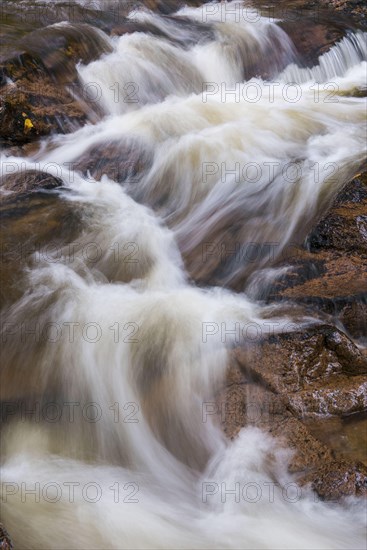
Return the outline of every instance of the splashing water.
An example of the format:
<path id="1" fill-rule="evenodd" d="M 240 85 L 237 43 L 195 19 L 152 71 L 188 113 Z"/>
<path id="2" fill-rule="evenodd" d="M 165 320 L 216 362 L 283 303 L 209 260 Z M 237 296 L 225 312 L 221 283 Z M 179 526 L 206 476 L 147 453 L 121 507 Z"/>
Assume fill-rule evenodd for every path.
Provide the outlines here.
<path id="1" fill-rule="evenodd" d="M 35 422 L 26 414 L 4 430 L 2 450 L 2 519 L 18 548 L 300 548 L 364 548 L 364 504 L 354 499 L 340 506 L 318 502 L 311 490 L 299 488 L 287 470 L 289 455 L 271 438 L 255 428 L 244 428 L 235 442 L 228 442 L 208 411 L 224 381 L 234 337 L 228 329 L 225 339 L 211 327 L 256 323 L 265 334 L 270 319 L 280 332 L 292 319 L 281 316 L 275 307 L 255 303 L 245 293 L 235 294 L 224 288 L 199 288 L 191 282 L 184 263 L 190 262 L 190 273 L 199 273 L 217 252 L 217 246 L 235 226 L 231 238 L 237 245 L 276 243 L 276 255 L 292 243 L 302 241 L 314 219 L 322 213 L 365 157 L 365 100 L 347 93 L 365 85 L 366 55 L 362 33 L 347 36 L 322 57 L 313 69 L 298 68 L 294 45 L 277 24 L 260 17 L 255 21 L 222 20 L 220 11 L 206 23 L 208 31 L 198 36 L 178 18 L 203 23 L 203 8 L 183 8 L 175 21 L 144 11 L 135 17 L 160 29 L 164 37 L 140 32 L 108 39 L 114 51 L 87 65 L 77 67 L 81 83 L 96 82 L 102 92 L 97 105 L 105 114 L 98 124 L 85 126 L 71 135 L 49 138 L 32 158 L 22 159 L 25 167 L 45 170 L 62 178 L 65 188 L 60 194 L 82 212 L 84 229 L 73 244 L 73 256 L 67 246 L 52 261 L 34 262 L 28 271 L 28 291 L 4 312 L 2 401 L 12 395 L 41 411 Z M 148 159 L 135 181 L 130 170 L 122 181 L 104 175 L 100 181 L 78 170 L 78 161 L 96 147 L 117 144 L 122 150 L 129 142 L 140 157 Z M 265 256 L 238 261 L 228 253 L 221 264 L 226 285 L 250 274 L 260 287 L 269 261 Z M 59 331 L 47 339 L 30 338 L 9 329 L 25 322 Z M 51 406 L 62 413 L 55 422 L 45 420 L 44 410 Z M 101 254 L 92 260 L 81 253 L 91 242 Z M 271 55 L 264 66 L 256 73 L 255 61 Z M 19 157 L 3 156 L 2 163 L 19 162 Z M 332 78 L 334 89 L 322 85 Z"/>

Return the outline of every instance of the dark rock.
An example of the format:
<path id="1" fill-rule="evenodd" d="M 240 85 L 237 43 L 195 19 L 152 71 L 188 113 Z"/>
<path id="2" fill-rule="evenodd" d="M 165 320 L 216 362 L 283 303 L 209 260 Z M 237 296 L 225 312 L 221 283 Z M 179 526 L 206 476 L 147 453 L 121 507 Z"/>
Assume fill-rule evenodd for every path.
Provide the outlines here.
<path id="1" fill-rule="evenodd" d="M 86 25 L 66 26 L 47 28 L 29 34 L 19 43 L 20 51 L 17 55 L 2 62 L 0 69 L 1 96 L 0 105 L 0 123 L 2 127 L 1 137 L 3 144 L 22 144 L 54 132 L 66 133 L 74 130 L 89 118 L 95 120 L 98 115 L 96 109 L 92 109 L 88 94 L 84 92 L 77 79 L 76 64 L 80 61 L 87 63 L 110 49 L 106 42 L 102 40 L 97 30 Z"/>
<path id="2" fill-rule="evenodd" d="M 323 0 L 321 1 L 331 9 L 336 11 L 348 17 L 351 17 L 361 28 L 365 29 L 367 26 L 367 8 L 366 4 L 364 0 Z"/>
<path id="3" fill-rule="evenodd" d="M 50 176 L 44 180 L 38 180 L 44 176 L 31 173 L 29 183 L 24 182 L 24 188 L 30 188 L 32 192 L 10 193 L 0 204 L 0 244 L 2 269 L 0 275 L 0 308 L 12 303 L 21 296 L 25 289 L 24 268 L 31 263 L 55 262 L 54 253 L 61 252 L 62 247 L 73 240 L 82 227 L 81 219 L 82 215 L 75 203 L 64 200 L 54 190 L 38 190 L 33 187 L 38 184 L 53 185 L 59 183 L 57 179 Z M 17 182 L 17 176 L 14 184 L 18 190 L 23 181 Z"/>
<path id="4" fill-rule="evenodd" d="M 336 251 L 348 251 L 348 253 L 356 251 L 362 255 L 367 256 L 367 171 L 365 173 L 355 178 L 348 184 L 336 198 L 332 207 L 329 211 L 312 231 L 308 238 L 308 245 L 311 252 L 315 252 L 321 249 L 333 249 Z"/>
<path id="5" fill-rule="evenodd" d="M 133 184 L 137 182 L 145 171 L 150 168 L 153 158 L 151 152 L 146 150 L 141 144 L 134 140 L 130 141 L 121 140 L 117 141 L 105 142 L 92 147 L 87 151 L 78 159 L 73 162 L 73 169 L 82 172 L 84 176 L 91 175 L 95 180 L 100 180 L 103 175 L 107 175 L 112 180 L 120 183 L 127 182 Z"/>
<path id="6" fill-rule="evenodd" d="M 126 20 L 113 27 L 111 31 L 111 36 L 121 36 L 125 34 L 131 34 L 137 32 L 143 32 L 155 36 L 167 38 L 168 37 L 166 33 L 154 25 L 155 24 L 126 19 Z"/>
<path id="7" fill-rule="evenodd" d="M 367 225 L 365 228 L 367 217 L 367 173 L 363 172 L 348 183 L 338 195 L 329 210 L 311 231 L 306 241 L 306 248 L 299 247 L 286 274 L 275 282 L 268 299 L 291 300 L 324 313 L 341 322 L 350 335 L 356 338 L 367 337 Z M 285 261 L 277 266 L 287 265 Z"/>
<path id="8" fill-rule="evenodd" d="M 252 0 L 252 4 L 262 11 L 265 16 L 277 17 L 282 20 L 293 22 L 295 30 L 302 21 L 308 19 L 317 23 L 334 22 L 338 25 L 342 24 L 363 29 L 367 28 L 367 9 L 364 0 L 279 0 L 276 2 L 269 2 L 266 0 Z"/>
<path id="9" fill-rule="evenodd" d="M 331 23 L 326 20 L 325 22 L 320 21 L 316 22 L 313 19 L 306 16 L 298 21 L 296 26 L 293 21 L 284 21 L 279 23 L 279 26 L 286 32 L 293 42 L 297 51 L 302 66 L 312 67 L 318 63 L 318 57 L 326 52 L 345 35 L 346 29 L 345 24 L 341 24 Z"/>
<path id="10" fill-rule="evenodd" d="M 151 22 L 144 22 L 132 19 L 128 19 L 112 29 L 111 34 L 112 36 L 116 35 L 120 36 L 124 34 L 130 34 L 136 32 L 142 32 L 163 38 L 177 44 L 182 47 L 188 47 L 198 43 L 201 43 L 210 39 L 214 39 L 214 31 L 211 25 L 191 20 L 184 16 L 163 16 L 164 21 L 168 23 L 172 22 L 172 32 L 165 31 Z M 177 30 L 180 27 L 187 32 L 181 35 Z"/>
<path id="11" fill-rule="evenodd" d="M 37 191 L 44 189 L 54 189 L 63 186 L 63 181 L 59 178 L 53 176 L 47 173 L 34 170 L 30 170 L 26 171 L 22 171 L 4 176 L 0 179 L 1 189 L 12 192 L 9 199 L 13 201 L 13 193 L 19 194 Z M 5 200 L 9 197 L 8 195 L 5 195 Z M 2 197 L 3 201 L 4 197 Z"/>
<path id="12" fill-rule="evenodd" d="M 193 6 L 199 6 L 208 2 L 212 0 L 187 0 L 189 1 L 181 0 L 142 0 L 142 4 L 149 9 L 156 12 L 167 15 L 175 12 L 186 5 Z"/>
<path id="13" fill-rule="evenodd" d="M 19 48 L 24 51 L 35 60 L 40 60 L 46 69 L 57 81 L 70 83 L 76 79 L 76 64 L 79 62 L 86 64 L 98 58 L 104 53 L 112 51 L 110 44 L 103 38 L 101 33 L 91 26 L 84 24 L 75 24 L 73 25 L 63 25 L 47 27 L 28 34 L 19 42 Z M 10 74 L 6 75 L 13 78 Z"/>
<path id="14" fill-rule="evenodd" d="M 358 339 L 365 337 L 367 333 L 367 299 L 361 296 L 361 300 L 357 302 L 352 301 L 351 303 L 347 303 L 344 307 L 340 309 L 338 316 L 341 322 L 350 335 Z"/>

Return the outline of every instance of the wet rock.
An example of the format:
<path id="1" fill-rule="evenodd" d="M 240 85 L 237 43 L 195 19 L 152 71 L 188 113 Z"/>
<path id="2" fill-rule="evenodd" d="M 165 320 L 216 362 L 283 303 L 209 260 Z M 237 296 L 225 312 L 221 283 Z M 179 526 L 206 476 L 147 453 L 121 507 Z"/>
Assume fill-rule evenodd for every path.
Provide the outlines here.
<path id="1" fill-rule="evenodd" d="M 284 276 L 277 280 L 271 291 L 269 299 L 291 300 L 327 314 L 336 321 L 341 321 L 351 336 L 364 339 L 367 335 L 367 236 L 365 224 L 367 217 L 367 173 L 365 172 L 355 178 L 339 193 L 330 209 L 311 232 L 306 242 L 306 247 L 297 249 L 294 260 Z M 284 267 L 286 262 L 277 264 Z"/>
<path id="2" fill-rule="evenodd" d="M 296 26 L 293 21 L 288 21 L 280 22 L 279 26 L 286 32 L 293 42 L 301 62 L 303 66 L 311 67 L 317 64 L 319 56 L 325 53 L 337 42 L 344 37 L 347 28 L 345 24 L 340 23 L 316 21 L 312 18 L 305 17 L 298 21 Z"/>
<path id="3" fill-rule="evenodd" d="M 309 483 L 314 491 L 318 494 L 321 499 L 326 500 L 336 501 L 340 499 L 351 495 L 360 496 L 367 496 L 367 467 L 363 464 L 359 462 L 354 463 L 350 463 L 346 461 L 339 460 L 320 466 L 316 472 L 310 473 L 303 477 L 301 482 L 303 485 Z"/>
<path id="4" fill-rule="evenodd" d="M 109 9 L 100 10 L 96 9 L 96 2 L 55 2 L 24 0 L 21 3 L 17 0 L 7 0 L 1 4 L 0 17 L 0 36 L 2 40 L 2 46 L 0 54 L 0 61 L 14 56 L 19 50 L 19 43 L 26 35 L 55 24 L 66 22 L 89 25 L 109 33 L 112 27 L 117 25 L 125 19 L 131 8 L 130 2 L 111 1 Z"/>
<path id="5" fill-rule="evenodd" d="M 276 2 L 269 2 L 266 0 L 252 0 L 252 4 L 263 11 L 261 12 L 266 16 L 276 17 L 282 20 L 293 22 L 295 29 L 297 29 L 299 24 L 304 20 L 312 20 L 316 23 L 334 22 L 339 25 L 344 23 L 350 27 L 352 26 L 364 29 L 367 27 L 367 9 L 364 0 L 279 0 Z M 299 37 L 301 42 L 303 38 Z"/>
<path id="6" fill-rule="evenodd" d="M 366 452 L 367 446 L 367 413 L 362 413 L 341 417 L 334 416 L 327 418 L 323 418 L 321 423 L 319 418 L 313 419 L 305 423 L 308 430 L 320 441 L 334 451 L 336 456 L 339 456 L 349 461 L 363 462 L 367 467 L 367 456 Z"/>
<path id="7" fill-rule="evenodd" d="M 214 38 L 214 31 L 211 25 L 196 21 L 194 21 L 182 16 L 170 15 L 172 16 L 162 16 L 163 20 L 168 23 L 172 23 L 171 32 L 165 31 L 160 27 L 156 26 L 151 22 L 144 22 L 132 19 L 128 19 L 112 29 L 111 34 L 113 37 L 115 35 L 120 36 L 124 34 L 130 34 L 136 32 L 142 32 L 165 39 L 182 47 L 190 47 L 195 44 L 204 42 Z M 181 34 L 180 27 L 183 32 Z"/>
<path id="8" fill-rule="evenodd" d="M 110 52 L 112 49 L 109 43 L 97 29 L 85 24 L 60 24 L 47 27 L 28 34 L 19 42 L 19 48 L 24 51 L 35 60 L 39 59 L 48 72 L 56 79 L 60 82 L 72 82 L 76 77 L 76 64 L 80 62 L 86 64 L 98 58 L 104 53 Z"/>
<path id="9" fill-rule="evenodd" d="M 34 187 L 38 185 L 55 186 L 59 184 L 58 178 L 47 177 L 31 172 L 27 181 L 18 183 L 15 175 L 13 186 L 18 190 L 21 185 L 33 192 L 17 192 L 6 195 L 0 204 L 0 244 L 2 269 L 0 275 L 0 307 L 4 307 L 12 303 L 21 296 L 26 287 L 25 276 L 25 268 L 31 261 L 34 265 L 45 263 L 54 263 L 61 253 L 62 247 L 75 238 L 82 225 L 81 218 L 81 213 L 76 204 L 62 199 L 53 189 L 41 190 Z M 10 176 L 7 185 L 11 187 Z"/>
<path id="10" fill-rule="evenodd" d="M 254 424 L 278 438 L 281 444 L 294 451 L 288 468 L 297 475 L 300 485 L 310 485 L 321 499 L 337 500 L 350 495 L 367 495 L 367 483 L 366 458 L 362 451 L 362 443 L 349 457 L 344 445 L 334 443 L 328 436 L 329 418 L 340 422 L 367 411 L 367 356 L 342 331 L 331 325 L 322 324 L 297 330 L 296 323 L 291 332 L 269 336 L 254 345 L 235 349 L 226 387 L 219 398 L 222 426 L 228 437 L 235 437 L 242 426 Z M 292 263 L 287 272 L 273 287 L 270 299 L 292 300 L 309 310 L 312 315 L 342 321 L 353 336 L 366 336 L 367 258 L 363 227 L 361 232 L 361 218 L 367 214 L 367 176 L 365 172 L 346 185 L 327 212 L 311 232 L 305 248 L 298 247 L 294 256 L 277 264 L 284 267 Z"/>
<path id="11" fill-rule="evenodd" d="M 8 199 L 13 200 L 14 196 L 14 193 L 19 194 L 49 189 L 54 189 L 63 186 L 63 181 L 59 178 L 53 176 L 47 173 L 34 170 L 29 170 L 27 171 L 22 171 L 4 176 L 0 179 L 0 183 L 2 191 L 7 191 L 11 192 L 10 196 L 6 194 L 2 197 L 2 201 Z"/>
<path id="12" fill-rule="evenodd" d="M 340 330 L 326 324 L 296 332 L 281 334 L 266 339 L 254 350 L 239 347 L 234 353 L 241 367 L 249 376 L 274 392 L 282 395 L 289 409 L 300 419 L 316 415 L 345 415 L 365 410 L 367 406 L 367 384 L 365 376 L 367 372 L 367 360 L 357 347 Z"/>
<path id="13" fill-rule="evenodd" d="M 294 415 L 294 411 L 290 408 L 285 395 L 273 391 L 260 379 L 254 382 L 254 376 L 247 370 L 243 371 L 243 363 L 238 362 L 238 357 L 235 351 L 228 371 L 226 386 L 217 396 L 215 408 L 210 408 L 210 413 L 215 415 L 216 420 L 228 437 L 232 439 L 236 437 L 243 426 L 255 426 L 276 437 L 279 445 L 292 451 L 289 463 L 289 471 L 296 475 L 300 485 L 310 485 L 319 498 L 329 500 L 338 500 L 346 496 L 357 495 L 367 495 L 366 486 L 366 466 L 360 462 L 346 458 L 313 434 L 306 424 Z"/>
<path id="14" fill-rule="evenodd" d="M 333 249 L 336 251 L 356 251 L 362 255 L 367 256 L 367 172 L 355 178 L 337 197 L 332 207 L 329 211 L 312 231 L 308 238 L 308 244 L 311 252 L 317 252 L 318 250 Z"/>
<path id="15" fill-rule="evenodd" d="M 151 165 L 153 158 L 151 152 L 146 150 L 142 145 L 135 141 L 120 141 L 105 142 L 92 147 L 87 151 L 78 159 L 73 162 L 73 169 L 81 172 L 85 176 L 89 175 L 96 180 L 100 180 L 103 175 L 107 175 L 111 179 L 119 183 L 127 182 L 133 185 Z"/>
<path id="16" fill-rule="evenodd" d="M 88 119 L 95 120 L 97 111 L 93 109 L 87 91 L 82 88 L 77 79 L 76 65 L 79 61 L 86 63 L 96 58 L 104 52 L 109 51 L 107 44 L 100 36 L 97 30 L 85 25 L 71 27 L 61 26 L 43 29 L 27 35 L 19 44 L 20 51 L 17 55 L 4 61 L 0 67 L 0 123 L 2 127 L 2 144 L 26 143 L 39 137 L 55 132 L 67 133 L 74 130 Z"/>
<path id="17" fill-rule="evenodd" d="M 345 328 L 348 332 L 350 334 L 357 339 L 362 339 L 366 337 L 367 331 L 367 301 L 365 297 L 361 296 L 359 302 L 348 303 L 343 307 L 339 310 L 338 316 L 341 322 Z"/>
<path id="18" fill-rule="evenodd" d="M 364 0 L 322 0 L 322 3 L 331 9 L 336 11 L 344 15 L 352 18 L 361 28 L 366 29 L 367 27 L 367 8 L 366 4 Z"/>
<path id="19" fill-rule="evenodd" d="M 170 14 L 175 12 L 186 5 L 196 7 L 206 3 L 211 0 L 190 0 L 186 1 L 182 0 L 142 0 L 142 4 L 147 8 L 153 11 L 158 12 L 162 14 Z"/>
<path id="20" fill-rule="evenodd" d="M 2 524 L 0 522 L 0 550 L 9 550 L 13 549 L 13 545 L 11 541 L 10 537 L 8 533 Z"/>

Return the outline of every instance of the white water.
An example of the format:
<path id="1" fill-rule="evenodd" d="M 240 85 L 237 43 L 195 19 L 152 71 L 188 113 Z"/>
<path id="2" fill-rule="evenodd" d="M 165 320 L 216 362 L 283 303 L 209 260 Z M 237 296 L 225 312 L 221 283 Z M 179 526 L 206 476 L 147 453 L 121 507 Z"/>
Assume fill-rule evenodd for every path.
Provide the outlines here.
<path id="1" fill-rule="evenodd" d="M 3 401 L 10 391 L 31 403 L 56 403 L 63 416 L 55 423 L 36 415 L 11 423 L 2 443 L 3 521 L 18 548 L 234 548 L 301 549 L 364 548 L 364 504 L 355 499 L 340 505 L 321 503 L 308 488 L 299 488 L 295 498 L 295 480 L 287 471 L 288 452 L 278 448 L 278 443 L 254 428 L 244 428 L 235 442 L 228 442 L 208 412 L 223 383 L 234 335 L 206 332 L 210 327 L 257 324 L 265 334 L 270 324 L 282 331 L 290 321 L 278 312 L 225 289 L 196 287 L 187 276 L 182 255 L 194 254 L 197 264 L 203 264 L 202 245 L 224 237 L 235 220 L 240 227 L 234 238 L 239 244 L 276 242 L 278 254 L 291 242 L 303 240 L 312 217 L 323 211 L 346 180 L 354 174 L 365 154 L 365 99 L 331 93 L 320 85 L 332 77 L 338 93 L 364 86 L 366 61 L 353 45 L 363 37 L 343 41 L 321 59 L 319 66 L 305 72 L 294 70 L 295 52 L 287 36 L 270 22 L 221 22 L 218 14 L 213 39 L 183 47 L 185 30 L 177 29 L 180 45 L 140 33 L 113 39 L 114 52 L 79 70 L 81 81 L 99 83 L 105 116 L 97 125 L 88 125 L 71 135 L 52 138 L 32 159 L 21 159 L 28 168 L 40 168 L 61 176 L 72 193 L 64 191 L 63 196 L 83 212 L 85 229 L 76 241 L 74 262 L 64 249 L 60 260 L 36 262 L 29 272 L 29 291 L 6 312 L 5 321 L 16 325 L 38 323 L 42 330 L 50 322 L 62 329 L 53 340 L 21 339 L 21 330 L 5 338 L 3 368 Z M 100 183 L 67 168 L 92 146 L 110 142 L 133 143 L 137 150 L 151 159 L 138 182 L 129 178 L 121 185 L 104 176 Z M 270 42 L 275 44 L 274 65 L 279 74 L 270 83 L 257 77 L 244 82 L 237 61 L 252 43 L 257 55 L 264 55 Z M 266 257 L 247 264 L 229 257 L 224 269 L 228 283 L 247 269 L 253 272 L 252 289 L 268 275 Z M 113 86 L 118 82 L 120 94 L 125 84 L 133 81 L 139 102 L 115 101 Z M 149 13 L 141 16 L 174 34 L 173 23 Z M 82 252 L 92 242 L 101 252 L 97 261 L 87 261 Z M 283 83 L 299 82 L 297 102 Z M 200 22 L 202 10 L 186 9 L 181 13 Z M 87 403 L 96 404 L 89 412 L 94 422 L 80 412 Z M 134 263 L 126 261 L 126 253 L 116 258 L 116 251 L 133 252 Z M 20 158 L 2 156 L 3 168 Z M 224 94 L 237 83 L 236 96 Z M 35 488 L 40 501 L 24 491 Z M 340 51 L 346 63 L 336 63 Z M 87 334 L 82 330 L 89 322 L 92 328 Z M 240 164 L 240 175 L 230 173 Z M 227 492 L 239 487 L 240 495 Z"/>

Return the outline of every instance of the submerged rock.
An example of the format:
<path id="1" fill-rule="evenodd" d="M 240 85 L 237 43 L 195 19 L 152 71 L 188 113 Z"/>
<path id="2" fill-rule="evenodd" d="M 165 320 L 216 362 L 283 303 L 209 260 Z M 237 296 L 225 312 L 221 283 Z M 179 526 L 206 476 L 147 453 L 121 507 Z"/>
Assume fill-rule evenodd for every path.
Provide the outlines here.
<path id="1" fill-rule="evenodd" d="M 86 177 L 90 176 L 99 181 L 103 175 L 107 175 L 111 179 L 119 183 L 127 182 L 133 184 L 139 180 L 144 172 L 150 168 L 153 158 L 152 153 L 143 148 L 142 145 L 135 141 L 120 140 L 116 141 L 106 142 L 93 146 L 80 157 L 73 162 L 73 169 L 81 172 Z"/>
<path id="2" fill-rule="evenodd" d="M 81 226 L 81 213 L 75 203 L 67 201 L 59 196 L 54 189 L 60 186 L 62 180 L 41 172 L 29 171 L 22 174 L 8 175 L 4 180 L 9 193 L 4 195 L 0 204 L 0 244 L 2 268 L 0 278 L 0 308 L 9 305 L 22 295 L 26 287 L 25 268 L 32 262 L 34 266 L 46 263 L 54 263 L 61 254 L 63 247 L 74 239 Z"/>

